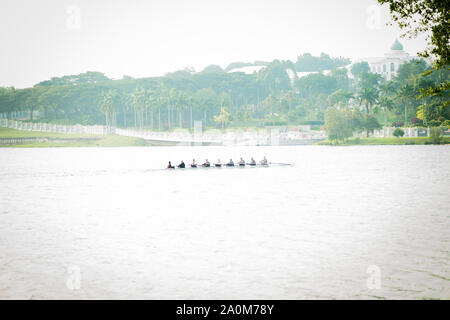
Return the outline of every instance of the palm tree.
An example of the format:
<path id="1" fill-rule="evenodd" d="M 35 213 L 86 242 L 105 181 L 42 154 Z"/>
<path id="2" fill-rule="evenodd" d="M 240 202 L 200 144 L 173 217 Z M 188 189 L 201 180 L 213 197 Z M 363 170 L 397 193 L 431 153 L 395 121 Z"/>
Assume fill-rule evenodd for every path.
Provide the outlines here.
<path id="1" fill-rule="evenodd" d="M 157 100 L 156 105 L 158 109 L 158 130 L 161 130 L 161 111 L 164 106 L 167 106 L 168 114 L 168 118 L 167 122 L 169 129 L 170 127 L 170 120 L 168 95 L 168 91 L 166 86 L 162 82 L 158 84 L 158 85 L 156 93 L 157 98 L 155 99 Z"/>
<path id="2" fill-rule="evenodd" d="M 182 126 L 182 115 L 184 110 L 185 110 L 188 103 L 188 95 L 184 92 L 179 92 L 178 97 L 178 105 L 179 117 L 179 121 L 180 129 Z"/>
<path id="3" fill-rule="evenodd" d="M 105 123 L 107 127 L 109 124 L 109 118 L 111 106 L 110 96 L 109 98 L 108 92 L 104 91 L 102 91 L 98 100 L 98 106 L 100 110 L 105 116 Z"/>
<path id="4" fill-rule="evenodd" d="M 408 102 L 412 101 L 411 100 L 411 99 L 415 99 L 414 94 L 414 89 L 412 85 L 408 84 L 405 85 L 403 85 L 398 91 L 396 96 L 399 100 L 403 102 L 404 107 L 405 121 L 405 127 L 408 123 Z"/>
<path id="5" fill-rule="evenodd" d="M 201 109 L 203 110 L 203 115 L 204 121 L 203 125 L 205 130 L 207 127 L 207 114 L 210 110 L 212 111 L 217 106 L 218 102 L 216 94 L 214 90 L 210 88 L 203 88 L 196 92 L 195 97 Z"/>
<path id="6" fill-rule="evenodd" d="M 393 109 L 394 105 L 394 102 L 390 98 L 385 96 L 381 96 L 378 102 L 381 108 L 383 109 L 384 113 L 384 126 L 387 126 L 387 112 Z"/>
<path id="7" fill-rule="evenodd" d="M 171 88 L 168 92 L 168 105 L 167 103 L 168 110 L 169 130 L 171 129 L 174 118 L 174 115 L 172 110 L 176 109 L 176 108 L 178 104 L 178 92 L 173 88 Z"/>
<path id="8" fill-rule="evenodd" d="M 142 128 L 143 124 L 143 111 L 145 107 L 145 98 L 146 98 L 144 89 L 140 88 L 135 88 L 135 89 L 129 96 L 129 103 L 134 110 L 135 116 L 135 127 L 138 127 L 138 123 L 139 124 L 139 128 Z"/>
<path id="9" fill-rule="evenodd" d="M 191 133 L 193 130 L 193 106 L 195 102 L 195 97 L 190 94 L 189 93 L 186 97 L 186 104 L 188 105 L 190 113 L 190 120 L 189 118 L 190 123 L 190 127 Z"/>
<path id="10" fill-rule="evenodd" d="M 154 129 L 154 107 L 157 106 L 158 100 L 155 94 L 155 91 L 150 91 L 150 93 L 148 95 L 148 101 L 150 110 L 150 114 L 151 128 Z"/>
<path id="11" fill-rule="evenodd" d="M 173 113 L 173 123 L 175 123 L 177 112 L 178 114 L 178 123 L 180 128 L 182 128 L 182 117 L 183 101 L 182 93 L 174 89 L 171 89 L 172 93 L 171 92 L 172 97 L 171 97 Z"/>
<path id="12" fill-rule="evenodd" d="M 145 122 L 143 119 L 143 125 L 146 126 L 148 125 L 148 113 L 150 113 L 151 128 L 152 127 L 153 129 L 153 106 L 155 102 L 155 99 L 153 90 L 147 88 L 143 88 L 145 89 L 142 89 L 140 94 L 142 95 L 140 103 L 142 104 L 141 107 L 141 112 L 145 112 Z"/>
<path id="13" fill-rule="evenodd" d="M 227 125 L 230 119 L 230 113 L 227 107 L 221 107 L 219 115 L 214 117 L 214 120 L 221 123 L 221 128 L 224 129 L 226 123 Z"/>
<path id="14" fill-rule="evenodd" d="M 266 98 L 266 102 L 269 106 L 270 110 L 270 116 L 272 120 L 272 127 L 274 124 L 274 115 L 273 110 L 274 106 L 277 107 L 279 103 L 279 101 L 276 97 L 271 94 Z"/>
<path id="15" fill-rule="evenodd" d="M 379 88 L 380 94 L 380 95 L 384 96 L 389 97 L 394 95 L 396 91 L 396 86 L 394 82 L 395 81 L 387 81 L 380 84 Z"/>
<path id="16" fill-rule="evenodd" d="M 291 111 L 291 107 L 295 107 L 297 105 L 298 99 L 299 98 L 298 94 L 293 91 L 295 90 L 291 90 L 286 94 L 286 98 L 288 102 L 288 109 L 287 113 L 289 113 Z"/>
<path id="17" fill-rule="evenodd" d="M 228 123 L 231 115 L 229 109 L 229 108 L 231 104 L 231 100 L 230 96 L 227 93 L 223 92 L 219 94 L 218 99 L 220 113 L 219 117 L 222 119 L 221 122 L 222 130 L 224 127 L 224 121 Z"/>
<path id="18" fill-rule="evenodd" d="M 358 96 L 360 103 L 364 103 L 366 111 L 366 114 L 369 114 L 371 106 L 376 103 L 378 95 L 376 90 L 373 88 L 362 88 Z"/>
<path id="19" fill-rule="evenodd" d="M 393 81 L 388 81 L 381 84 L 379 89 L 380 91 L 379 106 L 383 109 L 384 113 L 384 126 L 387 126 L 387 112 L 393 109 L 394 105 L 392 98 L 395 95 L 396 89 L 395 85 Z"/>
<path id="20" fill-rule="evenodd" d="M 108 132 L 110 131 L 111 126 L 111 122 L 114 116 L 115 110 L 117 103 L 118 93 L 114 90 L 109 90 L 107 91 L 102 91 L 102 92 L 98 101 L 98 105 L 100 109 L 105 116 L 105 121 Z"/>
<path id="21" fill-rule="evenodd" d="M 123 123 L 125 128 L 127 128 L 127 116 L 129 109 L 129 105 L 127 101 L 127 96 L 125 95 L 126 96 L 122 96 L 121 101 L 122 107 L 123 105 L 122 111 L 123 109 Z"/>

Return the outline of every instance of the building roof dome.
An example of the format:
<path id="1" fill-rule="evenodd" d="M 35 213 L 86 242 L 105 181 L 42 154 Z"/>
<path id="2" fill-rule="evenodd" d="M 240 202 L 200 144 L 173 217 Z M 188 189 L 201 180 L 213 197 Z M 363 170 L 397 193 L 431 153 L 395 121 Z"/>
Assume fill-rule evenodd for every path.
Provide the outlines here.
<path id="1" fill-rule="evenodd" d="M 391 50 L 401 51 L 403 50 L 403 46 L 397 39 L 391 47 Z"/>

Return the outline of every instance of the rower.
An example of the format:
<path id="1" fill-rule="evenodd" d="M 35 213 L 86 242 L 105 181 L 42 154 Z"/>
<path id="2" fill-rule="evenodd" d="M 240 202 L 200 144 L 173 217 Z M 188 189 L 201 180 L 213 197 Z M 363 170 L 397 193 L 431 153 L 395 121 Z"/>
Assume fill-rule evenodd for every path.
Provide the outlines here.
<path id="1" fill-rule="evenodd" d="M 215 164 L 215 167 L 221 167 L 222 165 L 220 160 L 219 158 Z"/>
<path id="2" fill-rule="evenodd" d="M 193 160 L 190 166 L 192 167 L 190 168 L 197 168 L 197 164 L 194 158 Z"/>
<path id="3" fill-rule="evenodd" d="M 230 167 L 234 166 L 234 163 L 232 159 L 230 159 L 228 163 L 227 162 L 226 166 Z"/>
<path id="4" fill-rule="evenodd" d="M 206 159 L 205 163 L 202 164 L 203 167 L 210 167 L 210 161 L 209 163 L 208 159 Z"/>
<path id="5" fill-rule="evenodd" d="M 252 156 L 250 163 L 248 164 L 251 166 L 256 166 L 256 162 Z"/>
<path id="6" fill-rule="evenodd" d="M 268 162 L 265 155 L 264 158 L 264 159 L 260 161 L 260 164 L 263 165 L 268 165 Z"/>
<path id="7" fill-rule="evenodd" d="M 185 168 L 185 164 L 182 159 L 181 162 L 177 167 L 180 168 Z"/>
<path id="8" fill-rule="evenodd" d="M 245 166 L 245 162 L 241 156 L 239 163 L 238 161 L 239 166 Z"/>
<path id="9" fill-rule="evenodd" d="M 171 163 L 171 161 L 169 161 L 167 168 L 168 169 L 175 169 L 175 168 Z"/>

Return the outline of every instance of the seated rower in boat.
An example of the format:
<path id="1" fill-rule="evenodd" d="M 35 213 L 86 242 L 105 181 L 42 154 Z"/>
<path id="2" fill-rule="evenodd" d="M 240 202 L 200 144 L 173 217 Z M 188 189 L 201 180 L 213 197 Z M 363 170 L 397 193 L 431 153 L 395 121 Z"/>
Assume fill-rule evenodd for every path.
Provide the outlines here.
<path id="1" fill-rule="evenodd" d="M 251 166 L 256 166 L 256 162 L 252 156 L 250 163 L 248 164 Z"/>
<path id="2" fill-rule="evenodd" d="M 226 166 L 230 167 L 234 166 L 234 163 L 232 159 L 230 159 L 228 163 L 227 162 Z"/>
<path id="3" fill-rule="evenodd" d="M 210 167 L 210 161 L 209 163 L 208 159 L 206 159 L 205 163 L 202 164 L 202 167 Z"/>
<path id="4" fill-rule="evenodd" d="M 241 156 L 239 163 L 238 161 L 239 166 L 245 166 L 245 162 Z"/>
<path id="5" fill-rule="evenodd" d="M 181 163 L 176 167 L 181 168 L 185 168 L 185 164 L 183 160 L 181 160 Z"/>
<path id="6" fill-rule="evenodd" d="M 260 164 L 263 165 L 268 165 L 268 162 L 265 156 L 264 155 L 264 159 L 260 161 Z"/>
<path id="7" fill-rule="evenodd" d="M 193 160 L 190 166 L 192 167 L 190 168 L 197 168 L 197 164 L 194 158 Z"/>
<path id="8" fill-rule="evenodd" d="M 219 160 L 215 163 L 215 167 L 221 167 L 222 165 L 220 159 L 217 159 Z"/>
<path id="9" fill-rule="evenodd" d="M 171 163 L 171 161 L 169 161 L 167 168 L 168 169 L 175 169 L 175 168 Z"/>

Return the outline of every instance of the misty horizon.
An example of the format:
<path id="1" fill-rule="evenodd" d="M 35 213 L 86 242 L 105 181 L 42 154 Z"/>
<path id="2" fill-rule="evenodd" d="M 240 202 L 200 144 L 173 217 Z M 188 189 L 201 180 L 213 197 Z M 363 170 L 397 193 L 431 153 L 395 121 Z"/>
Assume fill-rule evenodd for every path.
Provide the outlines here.
<path id="1" fill-rule="evenodd" d="M 314 3 L 291 1 L 260 3 L 249 1 L 244 4 L 196 1 L 188 5 L 179 1 L 173 0 L 168 3 L 157 1 L 146 2 L 134 1 L 129 6 L 119 1 L 110 2 L 62 1 L 55 5 L 45 5 L 45 1 L 38 4 L 15 1 L 7 1 L 0 16 L 1 38 L 5 48 L 0 64 L 1 79 L 0 86 L 28 87 L 51 78 L 93 71 L 101 72 L 113 79 L 121 79 L 124 75 L 136 78 L 156 77 L 187 68 L 193 68 L 198 72 L 210 65 L 218 65 L 223 68 L 235 61 L 250 62 L 257 61 L 290 60 L 294 62 L 298 54 L 309 53 L 318 57 L 322 52 L 334 57 L 345 57 L 354 61 L 362 58 L 382 56 L 397 38 L 403 43 L 406 51 L 413 55 L 424 48 L 424 37 L 412 40 L 402 39 L 400 31 L 396 26 L 386 26 L 389 16 L 387 8 L 377 5 L 375 0 L 354 1 L 339 3 L 324 0 Z"/>

